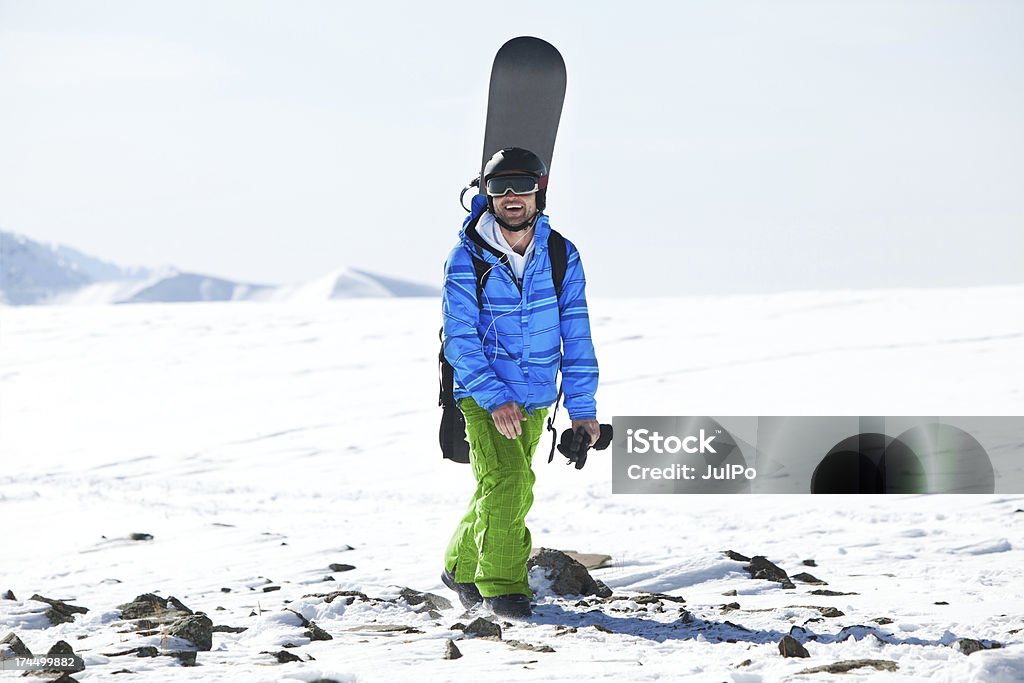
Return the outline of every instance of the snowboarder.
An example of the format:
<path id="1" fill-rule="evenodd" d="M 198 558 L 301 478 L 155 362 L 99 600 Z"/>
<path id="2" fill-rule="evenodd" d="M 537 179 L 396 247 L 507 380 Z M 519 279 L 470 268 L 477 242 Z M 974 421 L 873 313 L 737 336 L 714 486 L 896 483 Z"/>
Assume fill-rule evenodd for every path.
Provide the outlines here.
<path id="1" fill-rule="evenodd" d="M 585 278 L 579 254 L 573 243 L 563 240 L 567 259 L 560 294 L 556 294 L 548 248 L 551 229 L 544 213 L 549 172 L 536 154 L 518 147 L 499 150 L 485 165 L 482 181 L 484 193 L 475 196 L 458 243 L 446 261 L 443 294 L 444 355 L 454 369 L 456 398 L 465 417 L 471 465 L 477 485 L 467 511 L 455 531 L 446 550 L 442 579 L 468 609 L 482 601 L 499 617 L 525 617 L 532 614 L 526 566 L 533 540 L 524 520 L 533 502 L 532 456 L 542 436 L 547 409 L 560 397 L 556 375 L 562 373 L 562 391 L 573 429 L 585 428 L 593 445 L 600 436 L 595 397 L 599 377 L 585 296 Z M 486 263 L 485 274 L 476 270 Z"/>

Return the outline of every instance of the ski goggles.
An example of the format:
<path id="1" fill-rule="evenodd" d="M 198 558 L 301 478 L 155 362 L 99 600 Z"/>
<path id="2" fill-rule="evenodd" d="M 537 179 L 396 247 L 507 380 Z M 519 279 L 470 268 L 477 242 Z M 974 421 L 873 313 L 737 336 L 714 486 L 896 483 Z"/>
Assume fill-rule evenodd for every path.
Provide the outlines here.
<path id="1" fill-rule="evenodd" d="M 489 179 L 486 183 L 486 194 L 492 197 L 499 197 L 503 196 L 510 190 L 516 195 L 525 195 L 534 193 L 539 190 L 539 185 L 537 179 L 531 176 L 500 176 Z"/>

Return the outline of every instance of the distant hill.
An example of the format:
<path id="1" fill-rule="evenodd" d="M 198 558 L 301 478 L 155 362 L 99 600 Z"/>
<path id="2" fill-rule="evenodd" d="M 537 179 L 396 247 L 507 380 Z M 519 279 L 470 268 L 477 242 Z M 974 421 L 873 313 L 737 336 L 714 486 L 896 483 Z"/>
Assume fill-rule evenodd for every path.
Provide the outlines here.
<path id="1" fill-rule="evenodd" d="M 306 283 L 280 286 L 237 282 L 208 275 L 166 269 L 158 271 L 123 268 L 61 245 L 47 245 L 16 234 L 0 231 L 0 303 L 18 305 L 61 304 L 65 305 L 224 301 L 307 301 L 377 297 L 427 297 L 440 295 L 437 287 L 380 275 L 354 268 L 343 268 Z"/>
<path id="2" fill-rule="evenodd" d="M 117 280 L 129 281 L 145 278 L 150 274 L 142 269 L 125 269 L 84 254 L 69 247 L 47 245 L 16 234 L 0 231 L 0 301 L 15 305 L 44 303 L 56 296 L 70 292 L 94 282 Z"/>
<path id="3" fill-rule="evenodd" d="M 275 298 L 307 300 L 388 297 L 418 297 L 439 295 L 439 289 L 418 283 L 378 275 L 361 270 L 350 268 L 343 268 L 315 280 L 297 286 L 283 287 L 275 294 Z"/>

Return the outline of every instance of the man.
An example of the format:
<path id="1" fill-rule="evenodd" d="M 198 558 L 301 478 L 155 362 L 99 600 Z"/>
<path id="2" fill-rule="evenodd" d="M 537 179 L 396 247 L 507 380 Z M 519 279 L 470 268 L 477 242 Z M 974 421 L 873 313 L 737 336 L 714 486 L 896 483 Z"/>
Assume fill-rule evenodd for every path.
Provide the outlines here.
<path id="1" fill-rule="evenodd" d="M 564 403 L 575 430 L 583 426 L 594 444 L 600 435 L 595 398 L 598 376 L 585 295 L 585 277 L 577 249 L 567 240 L 550 240 L 566 248 L 565 269 L 560 295 L 556 292 L 548 246 L 552 231 L 544 214 L 548 176 L 544 162 L 529 150 L 510 148 L 497 152 L 483 168 L 484 194 L 474 197 L 470 214 L 446 263 L 443 297 L 444 354 L 454 369 L 456 398 L 464 415 L 472 469 L 477 485 L 467 512 L 453 534 L 445 555 L 443 582 L 457 592 L 467 609 L 483 601 L 497 616 L 520 618 L 532 614 L 526 565 L 533 542 L 524 521 L 533 501 L 532 456 L 542 436 L 546 414 L 558 397 L 557 374 L 561 368 Z"/>

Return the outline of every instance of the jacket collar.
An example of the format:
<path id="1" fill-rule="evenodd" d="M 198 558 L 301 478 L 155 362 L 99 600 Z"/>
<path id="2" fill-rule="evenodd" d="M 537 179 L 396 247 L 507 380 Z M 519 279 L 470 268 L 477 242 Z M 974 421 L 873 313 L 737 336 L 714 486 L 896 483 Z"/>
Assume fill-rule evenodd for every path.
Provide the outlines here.
<path id="1" fill-rule="evenodd" d="M 477 224 L 487 208 L 486 196 L 478 194 L 472 198 L 470 214 L 465 219 L 460 235 L 460 240 L 465 247 L 487 261 L 498 261 L 503 263 L 507 261 L 507 257 L 487 243 L 479 234 L 477 230 Z M 534 258 L 546 258 L 547 242 L 550 232 L 547 216 L 542 212 L 537 218 L 534 228 Z"/>

